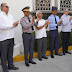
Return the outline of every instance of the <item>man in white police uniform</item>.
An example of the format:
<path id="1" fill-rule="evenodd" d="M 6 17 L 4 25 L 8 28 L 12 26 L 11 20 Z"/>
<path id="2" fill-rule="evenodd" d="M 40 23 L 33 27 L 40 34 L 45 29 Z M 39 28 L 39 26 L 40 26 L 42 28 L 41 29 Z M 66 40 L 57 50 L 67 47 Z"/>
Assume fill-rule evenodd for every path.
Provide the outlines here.
<path id="1" fill-rule="evenodd" d="M 64 13 L 61 18 L 62 22 L 62 43 L 63 51 L 63 55 L 65 55 L 65 53 L 71 54 L 68 50 L 69 41 L 70 37 L 71 28 L 72 20 L 72 16 L 69 16 L 68 14 L 68 10 L 67 8 L 64 12 Z"/>
<path id="2" fill-rule="evenodd" d="M 15 22 L 14 18 L 13 17 L 9 12 L 9 7 L 6 3 L 2 3 L 1 6 L 0 19 L 0 46 L 1 60 L 1 64 L 4 72 L 9 72 L 8 69 L 12 70 L 16 70 L 20 68 L 14 66 L 13 61 L 13 54 L 14 40 L 14 28 L 18 25 L 19 21 Z M 7 68 L 6 62 L 8 59 L 8 66 Z"/>

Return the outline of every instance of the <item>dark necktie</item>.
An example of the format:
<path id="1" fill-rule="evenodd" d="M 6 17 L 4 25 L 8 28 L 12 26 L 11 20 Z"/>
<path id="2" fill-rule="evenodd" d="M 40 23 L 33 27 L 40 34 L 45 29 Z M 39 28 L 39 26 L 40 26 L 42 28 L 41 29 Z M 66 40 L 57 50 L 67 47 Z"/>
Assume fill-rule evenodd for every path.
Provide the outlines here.
<path id="1" fill-rule="evenodd" d="M 57 21 L 55 16 L 55 22 L 57 25 Z M 58 29 L 58 26 L 55 27 Z"/>
<path id="2" fill-rule="evenodd" d="M 28 16 L 29 24 L 31 22 L 29 17 Z M 32 30 L 34 30 L 33 26 L 31 26 Z"/>

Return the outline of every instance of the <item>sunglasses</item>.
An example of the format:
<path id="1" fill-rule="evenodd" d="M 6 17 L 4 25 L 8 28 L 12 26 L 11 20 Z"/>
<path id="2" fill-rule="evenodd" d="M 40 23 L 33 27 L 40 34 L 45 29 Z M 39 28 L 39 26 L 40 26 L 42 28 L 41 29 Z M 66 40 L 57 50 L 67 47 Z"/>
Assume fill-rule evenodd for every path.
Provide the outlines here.
<path id="1" fill-rule="evenodd" d="M 8 6 L 2 6 L 8 8 L 10 7 Z"/>

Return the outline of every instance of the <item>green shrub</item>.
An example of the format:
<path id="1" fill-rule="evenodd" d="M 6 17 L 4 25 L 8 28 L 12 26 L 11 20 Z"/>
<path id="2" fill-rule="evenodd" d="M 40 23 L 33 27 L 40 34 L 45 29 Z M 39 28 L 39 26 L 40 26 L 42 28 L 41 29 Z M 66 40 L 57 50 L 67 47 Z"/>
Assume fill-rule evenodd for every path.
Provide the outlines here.
<path id="1" fill-rule="evenodd" d="M 72 44 L 72 29 L 71 31 L 70 37 L 69 46 L 71 46 Z"/>
<path id="2" fill-rule="evenodd" d="M 50 50 L 50 44 L 49 35 L 49 31 L 47 31 L 47 50 Z M 62 46 L 62 32 L 60 32 L 59 35 L 59 48 L 63 47 Z M 70 37 L 69 46 L 71 46 L 72 44 L 72 29 L 71 31 Z M 34 50 L 35 51 L 37 52 L 36 40 L 35 39 Z"/>

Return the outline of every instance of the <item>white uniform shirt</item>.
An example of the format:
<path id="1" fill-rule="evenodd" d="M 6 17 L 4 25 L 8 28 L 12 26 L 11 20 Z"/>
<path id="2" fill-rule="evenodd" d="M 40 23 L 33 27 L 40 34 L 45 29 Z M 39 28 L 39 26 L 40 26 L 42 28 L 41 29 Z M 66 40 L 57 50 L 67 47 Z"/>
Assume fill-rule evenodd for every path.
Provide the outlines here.
<path id="1" fill-rule="evenodd" d="M 67 17 L 64 13 L 61 18 L 62 22 L 63 20 L 62 25 L 62 32 L 71 32 L 71 28 L 72 20 L 70 21 L 69 22 L 70 16 L 68 15 Z"/>
<path id="2" fill-rule="evenodd" d="M 1 10 L 0 15 L 0 41 L 5 41 L 3 40 L 14 38 L 14 29 L 13 24 L 15 21 L 12 15 L 9 13 L 6 15 L 4 11 L 3 13 Z"/>
<path id="3" fill-rule="evenodd" d="M 45 37 L 47 37 L 46 30 L 46 28 L 44 26 L 43 28 L 39 30 L 35 27 L 35 38 L 38 39 Z M 37 27 L 39 27 L 45 24 L 46 23 L 44 19 L 40 19 L 42 20 L 39 20 Z M 36 20 L 35 21 L 36 23 Z"/>

